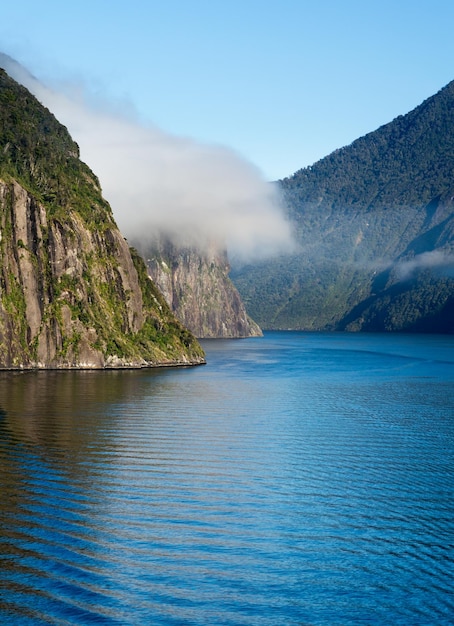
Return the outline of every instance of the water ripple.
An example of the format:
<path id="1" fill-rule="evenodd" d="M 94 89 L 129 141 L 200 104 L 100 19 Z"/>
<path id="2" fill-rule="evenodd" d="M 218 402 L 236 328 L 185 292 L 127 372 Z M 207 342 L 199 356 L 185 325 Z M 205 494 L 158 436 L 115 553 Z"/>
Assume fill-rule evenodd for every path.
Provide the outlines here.
<path id="1" fill-rule="evenodd" d="M 453 623 L 454 605 L 451 599 L 454 525 L 453 518 L 454 360 L 439 339 L 393 340 L 356 337 L 275 333 L 256 341 L 207 343 L 209 365 L 204 368 L 141 372 L 0 374 L 0 621 L 5 624 L 220 625 L 447 624 Z"/>

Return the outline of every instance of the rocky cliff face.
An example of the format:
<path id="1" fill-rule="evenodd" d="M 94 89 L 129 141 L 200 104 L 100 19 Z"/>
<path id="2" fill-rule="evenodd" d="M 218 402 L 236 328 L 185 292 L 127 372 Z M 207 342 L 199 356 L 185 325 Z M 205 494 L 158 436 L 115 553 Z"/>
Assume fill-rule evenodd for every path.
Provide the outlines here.
<path id="1" fill-rule="evenodd" d="M 256 323 L 249 318 L 239 294 L 228 276 L 230 269 L 226 253 L 213 243 L 207 250 L 176 246 L 169 241 L 162 238 L 147 247 L 140 248 L 146 262 L 149 274 L 160 290 L 177 318 L 199 338 L 241 338 L 255 336 L 261 336 L 262 332 Z"/>
<path id="2" fill-rule="evenodd" d="M 64 221 L 49 220 L 45 209 L 33 196 L 17 183 L 0 181 L 0 248 L 2 263 L 0 274 L 0 367 L 77 368 L 132 367 L 203 362 L 203 353 L 189 333 L 174 320 L 163 299 L 146 276 L 144 265 L 140 276 L 140 258 L 136 259 L 137 268 L 126 241 L 114 226 L 102 232 L 88 228 L 77 213 L 70 213 Z"/>
<path id="3" fill-rule="evenodd" d="M 135 367 L 203 363 L 204 354 L 195 337 L 176 320 L 162 296 L 148 277 L 143 261 L 128 245 L 115 225 L 109 206 L 102 197 L 96 177 L 78 158 L 78 148 L 66 131 L 34 97 L 0 70 L 0 282 L 0 368 L 82 368 Z"/>

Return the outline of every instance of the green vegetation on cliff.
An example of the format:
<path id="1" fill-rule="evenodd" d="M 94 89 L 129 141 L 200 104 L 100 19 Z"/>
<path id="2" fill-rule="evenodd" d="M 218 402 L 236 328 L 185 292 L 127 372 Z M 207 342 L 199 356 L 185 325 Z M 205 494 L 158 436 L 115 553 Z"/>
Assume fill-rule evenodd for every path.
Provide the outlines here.
<path id="1" fill-rule="evenodd" d="M 412 111 L 306 168 L 279 182 L 300 248 L 300 253 L 258 265 L 235 269 L 232 277 L 250 313 L 263 328 L 319 329 L 454 332 L 453 306 L 454 288 L 454 81 Z"/>
<path id="2" fill-rule="evenodd" d="M 0 69 L 0 295 L 0 367 L 133 367 L 204 362 L 203 351 L 193 335 L 176 320 L 163 298 L 147 275 L 144 262 L 127 244 L 115 224 L 109 204 L 102 197 L 98 180 L 89 167 L 79 160 L 78 148 L 67 131 L 35 97 Z"/>
<path id="3" fill-rule="evenodd" d="M 4 70 L 0 69 L 0 121 L 1 127 L 0 175 L 2 179 L 9 176 L 18 182 L 38 200 L 46 206 L 50 216 L 64 218 L 69 207 L 77 206 L 77 211 L 88 223 L 97 227 L 110 226 L 114 224 L 110 206 L 102 197 L 99 181 L 87 165 L 79 159 L 79 148 L 70 136 L 66 128 L 58 122 L 50 111 L 40 104 L 28 90 L 11 79 Z"/>

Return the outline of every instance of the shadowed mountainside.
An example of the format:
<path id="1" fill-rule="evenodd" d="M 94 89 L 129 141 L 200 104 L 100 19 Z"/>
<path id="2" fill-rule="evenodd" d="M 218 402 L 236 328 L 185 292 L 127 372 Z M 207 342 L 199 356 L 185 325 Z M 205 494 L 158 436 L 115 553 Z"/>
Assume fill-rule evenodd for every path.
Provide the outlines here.
<path id="1" fill-rule="evenodd" d="M 215 243 L 203 249 L 192 246 L 180 247 L 161 237 L 146 247 L 137 246 L 144 258 L 149 274 L 162 293 L 177 318 L 199 338 L 243 338 L 263 335 L 260 329 L 247 314 L 239 293 L 229 277 L 230 267 L 226 253 Z"/>
<path id="2" fill-rule="evenodd" d="M 284 194 L 289 216 L 293 223 L 300 250 L 297 254 L 258 264 L 234 268 L 232 276 L 249 312 L 264 329 L 325 329 L 385 331 L 454 332 L 454 81 L 412 111 L 278 183 Z"/>

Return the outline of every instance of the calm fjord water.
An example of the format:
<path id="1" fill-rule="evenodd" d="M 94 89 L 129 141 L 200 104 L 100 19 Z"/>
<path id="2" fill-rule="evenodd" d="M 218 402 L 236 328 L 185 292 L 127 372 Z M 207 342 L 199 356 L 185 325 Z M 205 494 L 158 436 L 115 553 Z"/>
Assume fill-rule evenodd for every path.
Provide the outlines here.
<path id="1" fill-rule="evenodd" d="M 0 373 L 0 624 L 222 625 L 454 624 L 453 577 L 453 543 L 454 337 L 430 336 L 267 333 L 263 339 L 205 342 L 207 367 L 139 371 Z"/>

